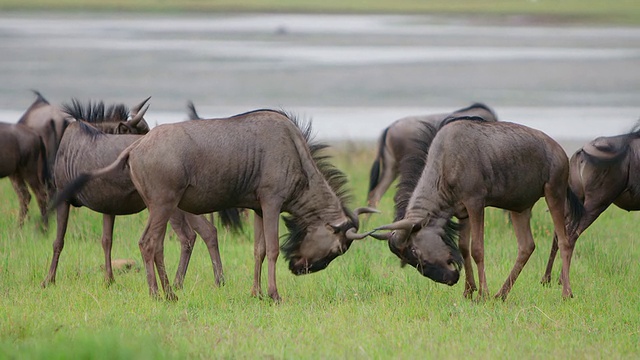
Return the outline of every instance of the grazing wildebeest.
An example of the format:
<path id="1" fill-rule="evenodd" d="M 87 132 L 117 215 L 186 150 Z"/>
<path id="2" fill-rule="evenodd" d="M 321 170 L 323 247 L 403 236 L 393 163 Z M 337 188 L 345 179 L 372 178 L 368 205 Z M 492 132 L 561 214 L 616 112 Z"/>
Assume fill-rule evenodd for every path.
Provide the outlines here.
<path id="1" fill-rule="evenodd" d="M 58 107 L 50 104 L 39 92 L 34 90 L 34 94 L 36 95 L 36 99 L 19 119 L 18 123 L 25 125 L 35 130 L 42 138 L 44 142 L 47 155 L 49 169 L 52 169 L 54 164 L 56 151 L 66 127 L 72 120 Z"/>
<path id="2" fill-rule="evenodd" d="M 59 147 L 54 169 L 54 175 L 56 186 L 61 189 L 80 173 L 102 167 L 114 161 L 120 152 L 150 130 L 143 116 L 146 109 L 131 111 L 132 119 L 127 120 L 129 113 L 123 105 L 112 106 L 105 110 L 103 103 L 88 104 L 85 109 L 78 101 L 74 100 L 71 105 L 64 106 L 64 110 L 74 118 L 78 120 L 67 127 Z M 103 231 L 102 242 L 105 258 L 105 278 L 108 284 L 114 280 L 111 264 L 111 250 L 113 229 L 116 215 L 125 215 L 137 213 L 144 209 L 145 205 L 135 188 L 127 171 L 120 171 L 107 178 L 97 179 L 84 189 L 65 201 L 57 203 L 57 234 L 53 246 L 54 252 L 49 272 L 42 285 L 55 282 L 58 260 L 63 247 L 69 213 L 70 205 L 87 207 L 103 214 Z M 209 250 L 212 260 L 217 285 L 222 282 L 223 276 L 215 228 L 199 216 L 177 211 L 171 217 L 171 225 L 181 241 L 182 251 L 175 282 L 177 287 L 181 287 L 196 237 L 194 230 L 202 236 Z M 134 109 L 140 109 L 150 99 L 146 99 Z"/>
<path id="3" fill-rule="evenodd" d="M 165 272 L 163 253 L 163 242 L 167 220 L 176 208 L 196 214 L 203 214 L 230 208 L 247 208 L 255 211 L 255 238 L 254 253 L 255 259 L 253 295 L 261 295 L 260 274 L 265 255 L 268 260 L 268 295 L 275 301 L 280 301 L 276 283 L 276 263 L 279 253 L 278 230 L 280 212 L 290 213 L 284 220 L 290 234 L 282 247 L 285 258 L 289 260 L 289 269 L 295 274 L 306 274 L 324 269 L 334 259 L 348 250 L 354 240 L 363 238 L 368 234 L 358 234 L 358 214 L 376 210 L 363 208 L 350 212 L 345 205 L 345 176 L 332 166 L 317 152 L 325 146 L 309 143 L 310 128 L 301 128 L 294 118 L 282 112 L 271 110 L 257 110 L 223 119 L 195 120 L 157 126 L 146 135 L 122 152 L 114 163 L 105 168 L 80 176 L 70 190 L 74 191 L 89 179 L 107 175 L 124 167 L 128 168 L 136 188 L 149 208 L 149 220 L 139 243 L 146 270 L 150 293 L 157 297 L 158 289 L 154 264 L 167 299 L 176 299 Z"/>
<path id="4" fill-rule="evenodd" d="M 38 133 L 26 126 L 19 124 L 0 123 L 0 142 L 1 146 L 0 157 L 0 178 L 9 177 L 14 189 L 18 195 L 20 208 L 18 223 L 21 228 L 28 213 L 28 205 L 31 199 L 28 185 L 35 194 L 42 218 L 42 226 L 45 230 L 48 224 L 46 215 L 49 192 L 51 188 L 49 171 L 44 143 Z"/>
<path id="5" fill-rule="evenodd" d="M 569 245 L 574 248 L 578 238 L 611 204 L 628 211 L 635 211 L 640 210 L 640 177 L 635 169 L 640 169 L 640 128 L 636 128 L 626 134 L 608 137 L 600 137 L 588 143 L 574 153 L 570 160 L 569 186 L 579 199 L 583 207 L 579 213 L 567 213 L 567 218 L 572 226 L 566 229 Z M 558 248 L 557 238 L 555 235 L 547 267 L 542 279 L 543 284 L 550 283 L 553 264 Z"/>
<path id="6" fill-rule="evenodd" d="M 439 127 L 443 120 L 451 116 L 479 116 L 488 121 L 498 121 L 497 117 L 493 110 L 483 103 L 475 103 L 467 107 L 457 110 L 452 113 L 447 113 L 405 117 L 395 121 L 388 127 L 384 129 L 379 139 L 376 158 L 371 167 L 368 198 L 368 205 L 376 207 L 384 194 L 399 174 L 399 166 L 403 158 L 420 154 L 420 150 L 416 148 L 412 139 L 420 130 L 425 122 L 437 128 Z M 420 140 L 430 144 L 432 138 Z"/>
<path id="7" fill-rule="evenodd" d="M 394 231 L 376 236 L 388 240 L 391 251 L 407 263 L 415 267 L 424 275 L 436 281 L 452 285 L 459 279 L 459 270 L 463 257 L 466 275 L 464 295 L 470 298 L 476 287 L 469 253 L 478 267 L 480 299 L 488 295 L 484 264 L 484 208 L 489 206 L 510 210 L 518 244 L 518 256 L 509 276 L 495 297 L 505 299 L 535 247 L 530 228 L 531 209 L 540 197 L 545 197 L 559 241 L 563 263 L 562 278 L 564 298 L 572 296 L 569 280 L 571 250 L 565 234 L 565 204 L 572 208 L 578 200 L 568 187 L 568 159 L 561 146 L 542 132 L 517 124 L 505 122 L 486 122 L 476 117 L 459 117 L 446 120 L 436 134 L 431 145 L 420 178 L 411 185 L 408 180 L 402 182 L 399 192 L 411 193 L 402 219 L 378 229 Z M 460 239 L 460 252 L 455 243 L 455 236 L 458 230 L 452 216 L 469 223 L 472 239 L 471 250 L 468 236 Z"/>

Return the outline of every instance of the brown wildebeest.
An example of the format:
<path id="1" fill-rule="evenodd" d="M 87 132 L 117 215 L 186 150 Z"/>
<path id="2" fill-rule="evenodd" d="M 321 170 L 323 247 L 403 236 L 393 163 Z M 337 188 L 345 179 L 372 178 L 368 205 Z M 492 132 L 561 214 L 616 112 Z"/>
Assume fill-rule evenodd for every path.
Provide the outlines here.
<path id="1" fill-rule="evenodd" d="M 56 151 L 66 127 L 72 121 L 59 107 L 52 105 L 37 91 L 33 90 L 34 94 L 36 95 L 36 99 L 19 119 L 18 123 L 29 127 L 35 130 L 42 138 L 44 142 L 47 155 L 49 169 L 52 169 L 54 164 Z"/>
<path id="2" fill-rule="evenodd" d="M 42 226 L 45 230 L 48 226 L 47 215 L 47 204 L 49 193 L 51 189 L 49 170 L 47 164 L 46 151 L 44 147 L 44 143 L 38 133 L 26 126 L 19 124 L 0 123 L 0 142 L 1 146 L 0 157 L 0 178 L 9 177 L 14 189 L 18 195 L 20 208 L 18 223 L 21 228 L 28 213 L 28 207 L 31 197 L 28 185 L 35 194 L 42 218 Z"/>
<path id="3" fill-rule="evenodd" d="M 452 116 L 479 116 L 488 121 L 498 121 L 497 116 L 492 109 L 482 103 L 475 103 L 467 107 L 457 110 L 452 113 L 435 114 L 419 116 L 409 116 L 395 121 L 388 127 L 384 129 L 378 141 L 378 146 L 376 158 L 371 167 L 368 198 L 368 205 L 376 207 L 384 194 L 399 174 L 399 166 L 403 158 L 422 154 L 420 149 L 416 148 L 412 138 L 420 132 L 425 122 L 437 129 L 445 119 Z M 421 139 L 421 141 L 430 144 L 432 137 L 428 139 Z"/>
<path id="4" fill-rule="evenodd" d="M 635 169 L 640 169 L 640 130 L 637 125 L 633 130 L 626 134 L 608 137 L 600 137 L 588 143 L 574 153 L 570 160 L 569 186 L 579 199 L 583 207 L 579 213 L 567 213 L 567 218 L 573 226 L 567 228 L 567 235 L 570 246 L 574 248 L 579 236 L 612 204 L 628 211 L 635 211 L 640 210 L 640 176 Z M 558 249 L 557 237 L 555 235 L 546 270 L 542 279 L 543 284 L 550 284 L 553 263 Z"/>
<path id="5" fill-rule="evenodd" d="M 561 146 L 542 132 L 517 124 L 505 122 L 486 122 L 476 117 L 449 118 L 436 134 L 430 147 L 421 176 L 411 186 L 408 180 L 402 182 L 399 192 L 410 193 L 409 200 L 402 219 L 378 229 L 394 231 L 374 237 L 388 239 L 390 249 L 405 262 L 415 267 L 424 275 L 436 281 L 453 285 L 459 279 L 459 268 L 463 257 L 466 275 L 464 295 L 469 298 L 476 289 L 470 253 L 478 268 L 480 298 L 486 298 L 488 294 L 484 265 L 484 208 L 489 206 L 510 210 L 518 244 L 518 256 L 509 276 L 496 296 L 504 300 L 535 247 L 530 228 L 531 209 L 540 197 L 545 197 L 558 237 L 563 261 L 562 278 L 564 298 L 573 296 L 569 281 L 569 269 L 572 249 L 567 241 L 564 216 L 565 203 L 572 209 L 578 200 L 568 187 L 568 159 Z M 460 238 L 460 252 L 455 245 L 456 225 L 452 220 L 453 216 L 470 225 L 472 242 L 470 247 L 468 235 Z"/>
<path id="6" fill-rule="evenodd" d="M 78 120 L 67 127 L 59 147 L 54 170 L 55 185 L 61 189 L 80 173 L 102 167 L 114 161 L 119 153 L 142 136 L 150 130 L 143 116 L 146 108 L 139 112 L 131 110 L 132 120 L 127 120 L 129 113 L 123 105 L 113 106 L 105 110 L 103 103 L 88 104 L 85 108 L 75 99 L 72 104 L 64 107 L 65 111 Z M 54 283 L 59 257 L 64 245 L 70 205 L 87 207 L 103 214 L 103 229 L 102 242 L 105 258 L 105 278 L 108 284 L 114 281 L 111 263 L 111 251 L 113 230 L 116 215 L 125 215 L 137 213 L 144 209 L 145 205 L 132 183 L 128 172 L 120 171 L 107 178 L 97 179 L 84 189 L 65 201 L 56 203 L 57 215 L 57 233 L 53 246 L 54 252 L 49 272 L 42 284 Z M 210 252 L 217 285 L 223 281 L 223 276 L 215 229 L 205 220 L 200 217 L 177 210 L 171 217 L 171 225 L 181 241 L 182 251 L 175 282 L 177 287 L 181 287 L 196 237 L 195 232 L 201 234 Z M 141 109 L 149 99 L 146 99 L 134 109 Z"/>
<path id="7" fill-rule="evenodd" d="M 149 208 L 149 219 L 139 244 L 145 264 L 150 293 L 157 297 L 158 289 L 154 264 L 167 298 L 176 299 L 167 277 L 164 265 L 163 244 L 167 221 L 176 208 L 196 214 L 202 214 L 232 208 L 247 208 L 255 211 L 255 259 L 253 295 L 262 294 L 260 282 L 262 264 L 266 255 L 268 261 L 268 295 L 275 301 L 280 301 L 276 283 L 276 263 L 279 253 L 278 230 L 280 213 L 284 211 L 290 214 L 284 221 L 290 232 L 282 250 L 292 272 L 299 275 L 322 270 L 334 259 L 348 250 L 354 240 L 363 238 L 368 234 L 358 234 L 358 214 L 376 210 L 370 209 L 356 209 L 353 213 L 345 207 L 345 176 L 331 165 L 317 152 L 326 146 L 309 143 L 310 127 L 301 129 L 294 118 L 282 112 L 270 110 L 257 110 L 223 119 L 195 120 L 172 124 L 160 125 L 122 152 L 114 163 L 105 168 L 80 176 L 69 190 L 73 192 L 89 180 L 128 167 L 135 186 Z"/>

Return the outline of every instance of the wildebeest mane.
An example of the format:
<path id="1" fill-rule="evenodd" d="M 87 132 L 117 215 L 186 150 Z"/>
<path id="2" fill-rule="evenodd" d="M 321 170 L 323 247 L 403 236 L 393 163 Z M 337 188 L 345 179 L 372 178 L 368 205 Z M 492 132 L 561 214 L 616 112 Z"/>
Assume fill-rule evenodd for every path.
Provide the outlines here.
<path id="1" fill-rule="evenodd" d="M 459 109 L 453 112 L 452 114 L 460 113 L 468 111 L 473 109 L 477 109 L 480 108 L 485 110 L 488 112 L 493 115 L 493 117 L 497 119 L 497 117 L 493 110 L 486 105 L 486 104 L 478 102 L 476 102 L 464 108 Z"/>
<path id="2" fill-rule="evenodd" d="M 420 121 L 421 126 L 418 130 L 416 135 L 409 140 L 417 151 L 412 155 L 404 157 L 400 162 L 398 166 L 399 172 L 399 180 L 396 194 L 394 198 L 395 206 L 395 221 L 403 219 L 405 215 L 409 200 L 422 174 L 426 161 L 428 151 L 432 141 L 436 134 L 436 130 L 434 126 L 426 122 Z"/>
<path id="3" fill-rule="evenodd" d="M 327 144 L 316 142 L 313 138 L 312 126 L 310 121 L 303 122 L 293 115 L 280 110 L 270 110 L 285 116 L 292 121 L 301 132 L 307 144 L 314 162 L 328 184 L 341 203 L 343 210 L 346 204 L 351 200 L 351 195 L 349 190 L 346 186 L 348 181 L 346 175 L 338 169 L 330 162 L 331 156 L 325 154 L 321 151 L 329 147 Z M 284 222 L 289 232 L 281 248 L 284 254 L 285 258 L 290 259 L 293 252 L 299 248 L 307 233 L 307 220 L 299 216 L 289 215 L 283 217 Z M 354 226 L 356 224 L 349 224 Z"/>
<path id="4" fill-rule="evenodd" d="M 129 110 L 125 105 L 121 104 L 110 105 L 106 109 L 103 101 L 95 102 L 89 101 L 84 105 L 78 100 L 73 98 L 71 104 L 65 103 L 62 106 L 62 110 L 73 118 L 91 123 L 115 122 L 126 121 L 130 115 Z"/>

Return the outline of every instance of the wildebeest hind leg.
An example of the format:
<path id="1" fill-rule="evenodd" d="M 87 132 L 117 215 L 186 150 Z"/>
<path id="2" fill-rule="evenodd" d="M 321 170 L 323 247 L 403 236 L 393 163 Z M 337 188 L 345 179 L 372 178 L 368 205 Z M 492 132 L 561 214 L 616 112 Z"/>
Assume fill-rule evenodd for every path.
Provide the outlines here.
<path id="1" fill-rule="evenodd" d="M 267 253 L 267 249 L 264 238 L 264 227 L 262 217 L 256 213 L 253 214 L 253 256 L 255 261 L 253 271 L 253 286 L 251 289 L 251 295 L 258 297 L 262 297 L 262 286 L 261 282 L 262 272 L 262 264 Z"/>
<path id="2" fill-rule="evenodd" d="M 560 278 L 563 288 L 563 298 L 568 298 L 573 297 L 569 279 L 569 272 L 574 243 L 570 243 L 566 235 L 565 218 L 564 214 L 565 208 L 565 200 L 563 192 L 566 188 L 566 186 L 553 186 L 549 184 L 545 184 L 545 198 L 553 221 L 555 232 L 558 237 L 558 246 L 560 251 L 563 264 Z"/>
<path id="3" fill-rule="evenodd" d="M 534 242 L 530 227 L 531 208 L 519 213 L 513 211 L 510 213 L 518 244 L 518 254 L 514 265 L 508 277 L 500 290 L 495 296 L 497 298 L 501 298 L 502 300 L 506 300 L 508 294 L 520 273 L 533 252 L 535 248 Z"/>
<path id="4" fill-rule="evenodd" d="M 18 196 L 20 209 L 18 222 L 20 227 L 24 226 L 24 221 L 27 215 L 28 211 L 28 205 L 31 200 L 31 196 L 28 189 L 26 184 L 22 178 L 18 174 L 10 176 L 10 179 L 14 189 Z"/>
<path id="5" fill-rule="evenodd" d="M 216 227 L 202 215 L 187 214 L 187 219 L 192 228 L 201 236 L 207 247 L 209 253 L 213 268 L 216 286 L 224 285 L 224 276 L 218 241 L 218 235 Z"/>
<path id="6" fill-rule="evenodd" d="M 115 215 L 103 214 L 103 232 L 101 241 L 103 249 L 105 261 L 105 280 L 107 285 L 111 284 L 115 281 L 112 269 L 111 258 L 112 244 L 113 234 L 113 230 L 115 222 Z"/>
<path id="7" fill-rule="evenodd" d="M 41 284 L 43 288 L 50 284 L 54 284 L 56 275 L 59 258 L 64 245 L 64 237 L 66 233 L 70 208 L 70 204 L 66 202 L 62 202 L 56 209 L 57 217 L 57 224 L 56 237 L 53 244 L 53 253 L 52 260 L 47 277 L 45 279 Z"/>
<path id="8" fill-rule="evenodd" d="M 180 258 L 174 281 L 174 287 L 177 289 L 182 289 L 190 259 L 196 239 L 196 233 L 189 224 L 186 218 L 186 213 L 179 210 L 173 213 L 169 220 L 169 221 L 174 232 L 180 241 L 181 249 Z"/>
<path id="9" fill-rule="evenodd" d="M 461 219 L 460 223 L 459 248 L 464 260 L 465 277 L 466 279 L 463 295 L 465 298 L 472 299 L 473 293 L 477 288 L 475 281 L 472 261 L 470 251 L 470 245 L 471 241 L 470 232 L 470 226 L 467 219 Z"/>
<path id="10" fill-rule="evenodd" d="M 27 181 L 29 186 L 35 195 L 37 204 L 40 212 L 42 224 L 41 230 L 45 231 L 48 230 L 48 222 L 47 209 L 48 195 L 47 190 L 45 184 L 41 183 L 36 173 L 31 175 L 27 176 Z"/>
<path id="11" fill-rule="evenodd" d="M 155 298 L 158 298 L 158 286 L 155 272 L 156 268 L 165 293 L 167 300 L 178 300 L 169 283 L 163 259 L 163 245 L 166 226 L 173 209 L 159 207 L 156 209 L 149 208 L 149 217 L 147 225 L 139 242 L 139 246 L 145 266 L 150 295 Z"/>
<path id="12" fill-rule="evenodd" d="M 558 245 L 557 234 L 554 232 L 550 253 L 545 272 L 541 280 L 541 284 L 546 285 L 550 285 L 551 279 L 551 275 L 555 258 L 558 250 Z"/>
<path id="13" fill-rule="evenodd" d="M 280 206 L 262 206 L 263 222 L 263 227 L 267 260 L 268 264 L 268 295 L 277 303 L 282 301 L 277 289 L 276 278 L 276 264 L 279 253 L 279 244 L 278 231 Z"/>

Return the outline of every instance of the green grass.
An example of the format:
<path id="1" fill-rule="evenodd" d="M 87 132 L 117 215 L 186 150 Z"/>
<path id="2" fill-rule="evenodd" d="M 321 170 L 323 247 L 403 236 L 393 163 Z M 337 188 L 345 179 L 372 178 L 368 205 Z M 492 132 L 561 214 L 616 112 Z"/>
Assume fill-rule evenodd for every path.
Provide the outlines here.
<path id="1" fill-rule="evenodd" d="M 487 2 L 474 0 L 459 0 L 455 1 L 441 0 L 397 0 L 393 1 L 385 0 L 352 1 L 330 0 L 325 1 L 273 0 L 221 0 L 213 1 L 191 0 L 170 1 L 162 0 L 142 0 L 136 1 L 110 0 L 0 0 L 0 9 L 9 10 L 20 10 L 103 11 L 203 12 L 299 12 L 332 13 L 397 13 L 452 14 L 476 16 L 491 15 L 523 15 L 532 16 L 541 21 L 547 21 L 551 19 L 576 20 L 603 23 L 617 23 L 640 24 L 640 8 L 636 0 L 618 0 L 614 1 L 592 0 L 504 0 Z"/>
<path id="2" fill-rule="evenodd" d="M 254 252 L 249 228 L 241 236 L 220 231 L 221 250 L 227 285 L 215 288 L 213 274 L 204 243 L 197 242 L 183 290 L 178 291 L 179 301 L 172 303 L 150 299 L 137 245 L 147 213 L 117 218 L 113 258 L 133 258 L 140 264 L 136 270 L 116 273 L 116 283 L 108 288 L 102 282 L 101 216 L 84 209 L 73 209 L 55 287 L 39 288 L 49 266 L 56 222 L 45 236 L 36 230 L 36 211 L 33 203 L 31 217 L 22 230 L 17 228 L 17 202 L 8 180 L 2 178 L 0 213 L 0 359 L 44 359 L 305 358 L 356 358 L 365 359 L 426 357 L 431 358 L 637 358 L 640 354 L 639 266 L 640 252 L 636 236 L 640 215 L 611 208 L 579 239 L 570 273 L 575 298 L 563 302 L 560 286 L 543 287 L 539 283 L 550 248 L 551 221 L 542 201 L 535 206 L 532 229 L 538 247 L 505 302 L 492 300 L 480 304 L 462 298 L 462 283 L 449 287 L 429 281 L 411 267 L 402 268 L 384 242 L 368 239 L 355 244 L 321 273 L 297 277 L 290 273 L 282 256 L 278 264 L 278 287 L 284 300 L 281 305 L 250 297 Z M 508 274 L 516 255 L 516 241 L 503 211 L 487 209 L 486 255 L 489 290 L 496 293 Z M 348 174 L 355 197 L 354 205 L 364 205 L 368 168 L 373 155 L 371 147 L 348 146 L 349 158 L 341 151 L 335 163 Z M 391 192 L 387 194 L 381 205 L 384 214 L 371 216 L 363 226 L 367 229 L 392 220 Z M 174 235 L 167 237 L 165 254 L 171 275 L 175 270 L 180 249 Z"/>

